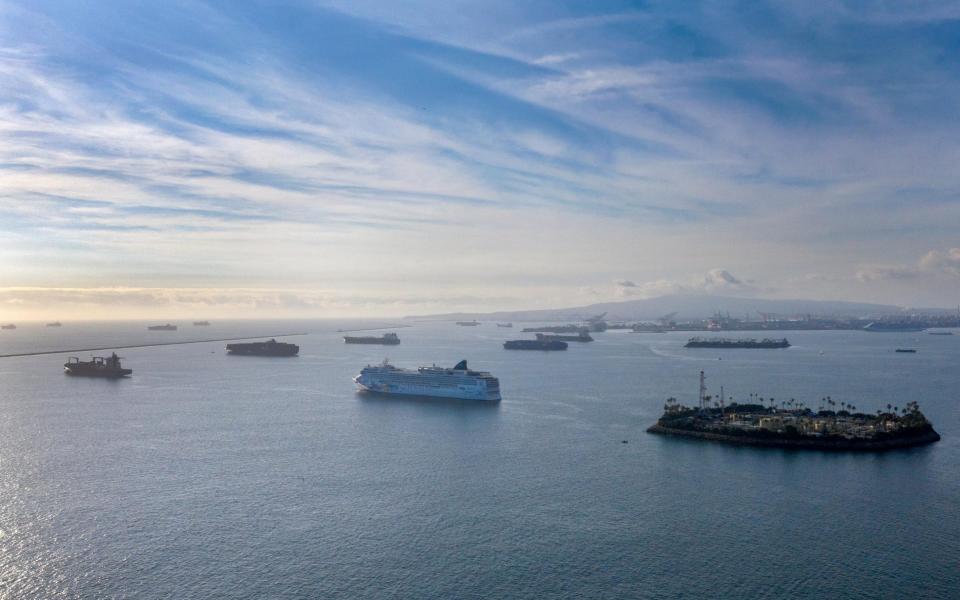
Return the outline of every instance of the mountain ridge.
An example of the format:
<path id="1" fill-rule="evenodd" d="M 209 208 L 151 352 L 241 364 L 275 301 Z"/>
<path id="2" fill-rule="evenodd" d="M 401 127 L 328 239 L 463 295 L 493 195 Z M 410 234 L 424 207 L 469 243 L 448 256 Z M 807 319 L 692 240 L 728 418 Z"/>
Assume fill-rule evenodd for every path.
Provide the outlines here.
<path id="1" fill-rule="evenodd" d="M 408 316 L 404 319 L 435 320 L 458 320 L 479 319 L 529 321 L 580 320 L 606 312 L 608 321 L 656 319 L 670 313 L 676 313 L 679 319 L 700 319 L 712 316 L 718 312 L 727 313 L 734 317 L 743 317 L 749 314 L 751 318 L 756 318 L 760 312 L 769 313 L 784 317 L 804 315 L 844 317 L 875 317 L 913 312 L 945 312 L 949 310 L 936 308 L 916 309 L 893 305 L 873 303 L 825 300 L 748 298 L 731 296 L 717 296 L 705 294 L 673 294 L 650 298 L 603 302 L 566 308 L 481 312 L 463 312 Z"/>

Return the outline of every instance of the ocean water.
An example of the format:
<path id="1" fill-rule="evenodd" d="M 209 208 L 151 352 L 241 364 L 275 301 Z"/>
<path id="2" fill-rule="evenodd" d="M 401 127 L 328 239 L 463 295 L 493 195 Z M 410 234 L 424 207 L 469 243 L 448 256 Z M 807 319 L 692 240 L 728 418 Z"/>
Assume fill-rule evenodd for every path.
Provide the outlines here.
<path id="1" fill-rule="evenodd" d="M 502 341 L 522 334 L 488 324 L 470 328 L 431 322 L 397 330 L 403 343 L 396 347 L 344 345 L 336 329 L 377 325 L 364 322 L 224 322 L 172 332 L 146 332 L 144 323 L 66 323 L 58 330 L 35 324 L 0 333 L 0 354 L 154 341 L 310 332 L 287 340 L 301 345 L 300 357 L 289 359 L 226 356 L 221 342 L 120 350 L 134 375 L 121 382 L 64 377 L 65 354 L 0 359 L 0 598 L 960 598 L 960 336 L 851 332 L 790 332 L 788 350 L 684 350 L 684 334 L 599 333 L 595 342 L 554 353 L 503 351 Z M 694 403 L 701 369 L 711 390 L 743 402 L 753 393 L 815 404 L 823 396 L 854 403 L 863 411 L 917 399 L 944 439 L 929 447 L 879 454 L 842 454 L 746 448 L 648 435 L 643 430 L 657 419 L 667 396 Z M 351 378 L 361 367 L 388 357 L 399 366 L 454 363 L 462 358 L 500 377 L 504 400 L 499 404 L 369 397 L 356 393 Z M 894 354 L 902 346 L 917 347 L 917 354 Z"/>

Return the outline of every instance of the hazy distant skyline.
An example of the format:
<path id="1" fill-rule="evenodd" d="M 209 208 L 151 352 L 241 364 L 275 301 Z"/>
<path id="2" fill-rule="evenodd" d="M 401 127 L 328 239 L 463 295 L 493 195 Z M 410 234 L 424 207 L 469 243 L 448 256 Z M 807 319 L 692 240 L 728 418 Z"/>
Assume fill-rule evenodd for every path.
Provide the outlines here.
<path id="1" fill-rule="evenodd" d="M 404 2 L 0 2 L 0 319 L 162 316 L 363 316 L 570 306 L 676 292 L 863 301 L 920 306 L 955 306 L 960 300 L 960 113 L 960 2 Z"/>

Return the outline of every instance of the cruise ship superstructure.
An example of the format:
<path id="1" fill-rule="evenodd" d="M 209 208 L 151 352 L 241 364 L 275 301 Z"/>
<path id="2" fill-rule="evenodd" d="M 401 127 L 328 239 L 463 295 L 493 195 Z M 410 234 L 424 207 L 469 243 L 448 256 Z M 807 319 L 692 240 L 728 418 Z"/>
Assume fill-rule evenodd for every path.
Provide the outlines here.
<path id="1" fill-rule="evenodd" d="M 468 368 L 465 359 L 452 368 L 434 366 L 428 367 L 421 367 L 415 370 L 399 368 L 385 361 L 378 365 L 368 365 L 353 379 L 362 390 L 384 394 L 422 396 L 491 401 L 501 401 L 499 380 L 488 372 L 475 371 Z"/>

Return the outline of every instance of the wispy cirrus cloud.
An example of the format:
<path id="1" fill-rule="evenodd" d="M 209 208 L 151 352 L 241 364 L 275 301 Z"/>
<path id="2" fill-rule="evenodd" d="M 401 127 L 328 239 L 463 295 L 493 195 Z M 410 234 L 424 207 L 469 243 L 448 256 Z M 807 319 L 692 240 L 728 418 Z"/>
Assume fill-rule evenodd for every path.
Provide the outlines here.
<path id="1" fill-rule="evenodd" d="M 38 0 L 5 2 L 0 16 L 0 232 L 0 281 L 8 284 L 164 286 L 174 290 L 189 281 L 292 289 L 334 281 L 346 291 L 395 284 L 470 286 L 479 273 L 501 298 L 576 300 L 582 287 L 601 289 L 623 272 L 658 285 L 618 286 L 625 291 L 732 289 L 747 293 L 809 291 L 795 273 L 827 273 L 818 292 L 863 299 L 870 281 L 891 280 L 919 246 L 953 247 L 948 224 L 960 218 L 958 155 L 960 76 L 946 61 L 960 28 L 955 4 L 753 3 L 749 12 L 718 3 L 651 3 L 634 8 L 562 2 L 517 7 L 508 2 L 416 2 L 400 7 L 378 2 L 180 3 L 136 6 L 110 2 L 84 6 Z M 717 262 L 770 283 L 761 289 L 713 270 L 701 283 L 659 274 L 707 272 Z M 941 288 L 916 285 L 890 301 L 942 297 Z M 83 257 L 89 271 L 65 270 L 66 258 Z M 853 279 L 848 273 L 873 261 L 875 272 Z"/>

